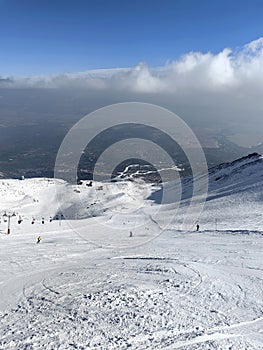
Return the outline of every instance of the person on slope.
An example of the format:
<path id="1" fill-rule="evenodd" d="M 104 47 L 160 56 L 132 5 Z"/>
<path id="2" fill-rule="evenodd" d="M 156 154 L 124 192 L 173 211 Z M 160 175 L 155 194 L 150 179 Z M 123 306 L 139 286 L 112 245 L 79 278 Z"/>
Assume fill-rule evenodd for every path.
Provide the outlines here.
<path id="1" fill-rule="evenodd" d="M 199 230 L 200 227 L 198 223 L 196 226 L 196 231 L 200 231 Z"/>
<path id="2" fill-rule="evenodd" d="M 42 239 L 41 236 L 38 236 L 37 241 L 36 243 L 39 244 L 40 243 Z"/>

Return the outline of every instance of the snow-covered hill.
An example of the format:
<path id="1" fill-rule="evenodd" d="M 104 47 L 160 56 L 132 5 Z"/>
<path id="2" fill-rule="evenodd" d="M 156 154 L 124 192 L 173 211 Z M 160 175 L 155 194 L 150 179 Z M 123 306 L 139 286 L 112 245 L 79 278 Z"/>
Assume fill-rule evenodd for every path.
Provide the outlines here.
<path id="1" fill-rule="evenodd" d="M 262 184 L 263 176 L 263 157 L 257 153 L 254 153 L 229 163 L 224 163 L 216 167 L 210 169 L 209 173 L 210 181 L 210 189 L 213 191 L 217 189 L 221 189 L 221 191 L 226 188 L 232 186 L 233 191 L 229 192 L 226 192 L 226 195 L 231 194 L 234 192 L 241 192 L 246 191 L 247 188 L 258 184 Z"/>
<path id="2" fill-rule="evenodd" d="M 262 206 L 263 196 L 263 157 L 258 154 L 254 153 L 230 163 L 224 163 L 209 170 L 209 189 L 206 200 L 206 204 L 198 221 L 203 230 L 217 229 L 218 230 L 248 230 L 261 231 L 263 220 Z M 191 216 L 186 217 L 186 210 L 192 196 L 193 182 L 193 178 L 187 178 L 182 180 L 182 187 L 178 182 L 165 184 L 166 193 L 165 202 L 166 204 L 161 211 L 164 219 L 160 218 L 159 223 L 168 221 L 164 217 L 171 216 L 175 206 L 174 202 L 174 198 L 179 199 L 182 191 L 180 206 L 170 228 L 175 228 L 180 229 L 183 221 L 188 219 L 191 223 Z M 204 196 L 203 189 L 207 175 L 200 175 L 194 179 L 197 190 L 196 211 L 198 208 L 198 192 L 201 199 Z M 158 190 L 149 197 L 160 204 L 163 192 L 164 191 Z"/>
<path id="3" fill-rule="evenodd" d="M 142 213 L 141 209 L 150 207 L 161 202 L 162 190 L 158 185 L 147 184 L 140 180 L 105 183 L 93 182 L 92 186 L 88 186 L 90 181 L 83 181 L 81 185 L 70 185 L 61 180 L 40 178 L 35 179 L 15 180 L 8 180 L 4 179 L 0 181 L 0 194 L 3 199 L 0 203 L 0 213 L 9 212 L 14 212 L 26 220 L 38 220 L 60 217 L 61 212 L 67 220 L 82 219 L 101 216 L 118 217 L 125 216 L 134 211 L 136 215 Z M 263 157 L 255 153 L 229 163 L 224 163 L 209 170 L 209 192 L 207 198 L 207 207 L 210 212 L 213 207 L 218 207 L 219 213 L 214 217 L 223 224 L 225 213 L 229 211 L 229 206 L 233 209 L 245 206 L 244 215 L 249 209 L 247 205 L 251 206 L 251 215 L 256 214 L 261 215 L 261 205 L 263 197 Z M 173 210 L 172 204 L 181 197 L 178 193 L 181 189 L 177 182 L 164 185 L 169 189 L 163 204 L 169 204 L 162 209 L 170 214 L 169 209 Z M 178 214 L 178 223 L 192 195 L 192 179 L 186 179 L 182 182 L 182 197 L 181 204 L 183 208 Z M 232 224 L 238 220 L 243 228 L 243 221 L 239 213 L 231 216 Z M 195 179 L 201 190 L 204 176 L 200 176 Z M 209 224 L 210 217 L 206 222 L 202 218 L 204 225 Z"/>
<path id="4" fill-rule="evenodd" d="M 255 154 L 209 170 L 209 191 L 204 210 L 199 220 L 200 232 L 195 232 L 195 221 L 191 230 L 183 231 L 182 225 L 192 191 L 192 179 L 183 179 L 183 193 L 180 208 L 176 211 L 174 197 L 180 188 L 176 182 L 165 185 L 171 195 L 163 205 L 158 204 L 162 190 L 159 185 L 146 184 L 139 180 L 108 183 L 84 182 L 80 185 L 71 185 L 60 180 L 50 179 L 0 180 L 0 213 L 17 214 L 11 218 L 11 234 L 7 235 L 7 219 L 1 215 L 0 232 L 0 349 L 27 349 L 223 349 L 242 350 L 263 348 L 263 275 L 262 271 L 263 231 L 263 158 Z M 200 175 L 195 180 L 201 196 L 204 176 Z M 39 234 L 42 238 L 41 244 L 36 244 L 36 239 Z M 193 207 L 198 210 L 198 197 Z M 20 216 L 23 221 L 18 223 Z"/>
<path id="5" fill-rule="evenodd" d="M 262 207 L 263 199 L 263 157 L 255 153 L 230 163 L 223 164 L 210 170 L 209 175 L 209 192 L 207 200 L 207 204 L 201 220 L 205 223 L 205 221 L 217 221 L 218 229 L 233 230 L 255 230 L 262 231 L 263 217 Z"/>
<path id="6" fill-rule="evenodd" d="M 41 178 L 17 180 L 0 180 L 0 194 L 3 199 L 0 204 L 0 211 L 3 213 L 7 211 L 15 212 L 18 216 L 20 215 L 25 219 L 29 219 L 54 218 L 61 213 L 68 219 L 80 219 L 103 215 L 108 210 L 112 210 L 124 212 L 128 212 L 134 208 L 145 204 L 144 202 L 152 191 L 152 185 L 146 184 L 139 181 L 134 182 L 106 183 L 93 182 L 89 187 L 90 181 L 83 181 L 81 185 L 71 185 L 61 180 Z"/>

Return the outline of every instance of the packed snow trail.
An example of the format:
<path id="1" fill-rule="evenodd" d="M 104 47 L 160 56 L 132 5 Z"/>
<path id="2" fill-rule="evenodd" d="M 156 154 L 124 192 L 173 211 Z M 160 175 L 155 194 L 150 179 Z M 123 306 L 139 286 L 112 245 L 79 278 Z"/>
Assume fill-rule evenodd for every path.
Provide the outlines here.
<path id="1" fill-rule="evenodd" d="M 127 349 L 171 349 L 176 348 L 189 349 L 260 349 L 263 342 L 262 324 L 263 297 L 261 256 L 263 245 L 261 235 L 254 234 L 250 235 L 219 233 L 182 233 L 169 231 L 147 245 L 117 252 L 99 249 L 95 253 L 88 244 L 77 244 L 78 254 L 69 233 L 65 233 L 63 243 L 57 236 L 52 238 L 53 244 L 49 244 L 52 234 L 43 243 L 35 258 L 31 257 L 36 270 L 45 262 L 45 272 L 40 269 L 38 277 L 32 273 L 32 280 L 25 280 L 23 291 L 12 308 L 2 313 L 1 324 L 2 335 L 0 342 L 1 349 L 41 349 Z M 23 270 L 25 276 L 32 267 L 20 263 L 12 268 L 13 275 L 19 270 Z M 67 253 L 60 255 L 60 263 L 57 264 L 54 243 L 57 251 Z M 22 244 L 20 254 L 28 252 L 27 246 Z"/>
<path id="2" fill-rule="evenodd" d="M 7 223 L 2 218 L 0 224 L 0 243 L 1 247 L 0 270 L 0 350 L 45 349 L 131 349 L 238 350 L 263 349 L 263 269 L 262 260 L 263 244 L 262 239 L 263 163 L 261 158 L 253 156 L 213 170 L 210 174 L 210 191 L 204 211 L 199 219 L 200 232 L 185 232 L 181 227 L 192 186 L 184 188 L 183 199 L 177 213 L 172 201 L 164 205 L 157 205 L 158 187 L 140 182 L 93 183 L 93 187 L 72 185 L 55 179 L 5 180 L 0 181 L 0 212 L 17 213 L 11 220 L 11 234 L 7 235 Z M 69 220 L 57 220 L 63 210 Z M 35 244 L 39 234 L 42 239 L 41 244 Z M 56 192 L 62 202 L 58 206 Z M 18 223 L 19 214 L 23 220 L 22 224 Z M 164 225 L 173 217 L 169 225 Z"/>

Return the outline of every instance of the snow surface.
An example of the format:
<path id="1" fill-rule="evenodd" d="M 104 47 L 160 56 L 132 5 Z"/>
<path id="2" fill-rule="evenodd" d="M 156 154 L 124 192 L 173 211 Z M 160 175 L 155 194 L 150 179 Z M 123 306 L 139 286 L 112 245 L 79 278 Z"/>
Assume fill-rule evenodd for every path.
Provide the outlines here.
<path id="1" fill-rule="evenodd" d="M 184 182 L 181 205 L 176 213 L 172 198 L 165 204 L 159 206 L 160 187 L 138 181 L 124 181 L 112 183 L 93 183 L 92 187 L 86 186 L 86 182 L 78 186 L 51 179 L 0 180 L 0 213 L 17 214 L 11 218 L 11 234 L 7 235 L 7 224 L 1 216 L 0 231 L 1 256 L 0 261 L 0 349 L 230 349 L 263 349 L 263 291 L 262 236 L 263 214 L 262 210 L 263 192 L 263 159 L 257 155 L 211 169 L 209 176 L 210 188 L 205 208 L 199 220 L 200 232 L 194 232 L 196 221 L 192 231 L 184 231 L 181 226 L 191 193 L 191 179 Z M 35 244 L 38 234 L 43 238 L 41 244 Z M 178 184 L 170 183 L 167 188 L 176 189 Z M 63 212 L 66 220 L 55 220 Z M 24 220 L 18 225 L 19 215 Z M 200 188 L 203 180 L 199 177 Z M 45 224 L 40 223 L 44 216 Z"/>

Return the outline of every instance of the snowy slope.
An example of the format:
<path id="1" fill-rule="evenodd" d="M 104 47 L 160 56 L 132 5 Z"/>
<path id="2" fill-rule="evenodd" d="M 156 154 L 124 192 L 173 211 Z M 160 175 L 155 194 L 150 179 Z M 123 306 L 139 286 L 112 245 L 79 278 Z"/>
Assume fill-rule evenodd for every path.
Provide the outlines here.
<path id="1" fill-rule="evenodd" d="M 218 190 L 224 195 L 230 195 L 236 193 L 244 192 L 248 189 L 262 184 L 263 178 L 263 157 L 256 153 L 247 156 L 230 163 L 224 163 L 221 165 L 214 168 L 210 169 L 209 173 L 210 177 L 210 191 L 214 192 Z"/>
<path id="2" fill-rule="evenodd" d="M 230 163 L 225 163 L 209 170 L 209 191 L 207 197 L 206 204 L 201 216 L 198 221 L 204 231 L 213 229 L 222 230 L 248 230 L 261 231 L 263 220 L 262 204 L 263 196 L 263 157 L 257 154 L 253 154 Z M 182 196 L 181 205 L 170 227 L 180 229 L 185 216 L 186 208 L 189 204 L 192 194 L 193 180 L 190 178 L 182 181 Z M 175 207 L 174 198 L 180 198 L 181 187 L 176 183 L 170 183 L 165 185 L 168 194 L 165 203 L 168 205 L 162 209 L 162 217 L 158 219 L 159 223 L 166 222 L 165 216 L 171 216 Z M 203 187 L 205 176 L 201 176 L 194 178 L 194 180 L 198 189 L 200 189 L 200 198 L 203 194 Z M 149 197 L 159 203 L 162 195 L 162 190 L 159 190 Z M 187 217 L 190 222 L 192 217 Z M 196 207 L 198 209 L 198 197 Z"/>
<path id="3" fill-rule="evenodd" d="M 154 202 L 159 203 L 162 192 L 160 187 L 144 183 L 139 180 L 131 181 L 123 181 L 111 183 L 98 183 L 94 182 L 92 187 L 87 186 L 88 182 L 84 181 L 82 185 L 71 185 L 59 180 L 38 178 L 40 179 L 12 180 L 0 180 L 0 196 L 5 200 L 0 202 L 0 213 L 9 212 L 14 212 L 26 220 L 55 217 L 62 212 L 67 219 L 82 219 L 101 216 L 107 216 L 108 220 L 114 221 L 116 225 L 122 224 L 134 215 L 144 217 L 147 221 L 147 208 L 154 212 Z M 261 155 L 253 154 L 231 163 L 225 163 L 209 170 L 209 192 L 207 198 L 208 213 L 204 212 L 204 216 L 200 218 L 204 229 L 211 228 L 210 223 L 214 223 L 216 219 L 223 229 L 247 229 L 261 230 L 262 220 L 261 205 L 263 197 L 263 159 Z M 174 209 L 174 193 L 178 193 L 175 199 L 180 199 L 179 192 L 181 188 L 175 183 L 166 184 L 168 195 L 161 210 L 161 215 L 165 214 L 170 215 L 170 211 Z M 183 180 L 181 208 L 178 213 L 176 223 L 180 223 L 185 211 L 184 206 L 188 206 L 192 193 L 192 179 Z M 195 179 L 202 193 L 203 175 Z M 225 221 L 229 215 L 230 220 Z M 156 210 L 160 209 L 157 204 Z M 242 217 L 239 215 L 242 210 Z"/>
<path id="4" fill-rule="evenodd" d="M 139 181 L 124 181 L 112 183 L 93 183 L 93 187 L 83 185 L 73 186 L 59 180 L 49 179 L 0 180 L 0 212 L 15 212 L 17 216 L 11 218 L 11 235 L 6 235 L 7 223 L 1 218 L 0 229 L 1 261 L 0 268 L 0 349 L 189 349 L 229 349 L 234 350 L 263 349 L 263 290 L 262 239 L 263 161 L 261 156 L 254 155 L 211 169 L 209 175 L 209 193 L 204 212 L 199 220 L 201 232 L 189 232 L 182 231 L 180 225 L 185 215 L 185 208 L 188 204 L 192 186 L 191 180 L 185 180 L 183 200 L 173 220 L 164 231 L 160 232 L 167 218 L 174 215 L 175 205 L 172 198 L 162 206 L 158 205 L 159 188 Z M 48 220 L 60 214 L 62 210 L 68 220 Z M 200 176 L 196 180 L 201 188 L 204 179 Z M 37 246 L 36 237 L 42 235 L 42 242 Z M 170 183 L 167 188 L 179 188 L 177 184 Z M 19 215 L 23 218 L 23 222 L 18 224 Z M 128 237 L 131 230 L 134 237 Z M 42 216 L 46 222 L 41 223 Z M 31 223 L 33 216 L 36 221 Z"/>
<path id="5" fill-rule="evenodd" d="M 89 181 L 85 182 L 81 185 L 71 185 L 60 180 L 40 178 L 35 179 L 15 180 L 0 180 L 0 196 L 4 199 L 0 204 L 0 213 L 13 212 L 25 219 L 37 219 L 55 217 L 62 212 L 67 219 L 80 219 L 102 215 L 108 210 L 123 213 L 128 213 L 135 208 L 145 205 L 145 201 L 152 191 L 152 186 L 144 184 L 139 181 L 135 182 L 105 183 L 98 183 L 94 182 L 92 187 L 87 186 Z"/>

